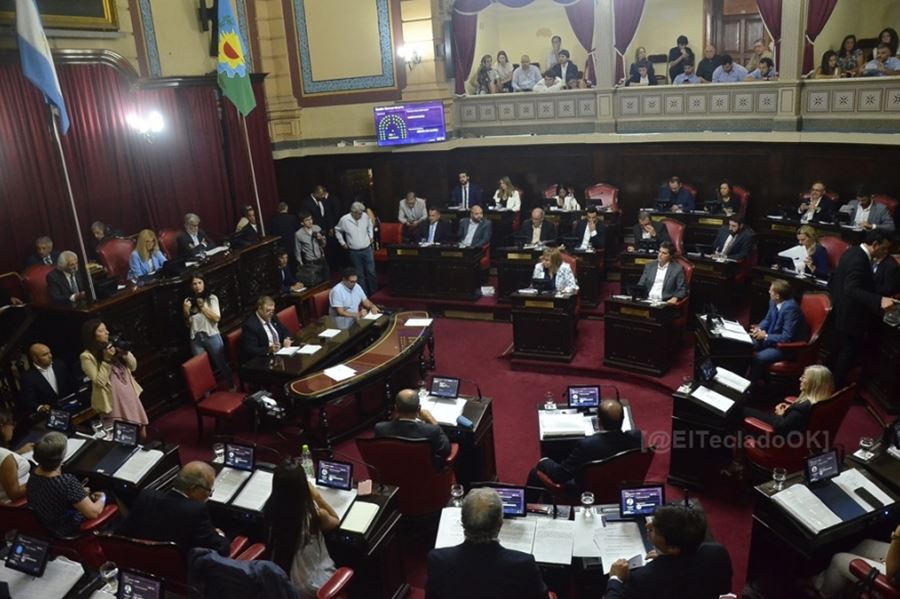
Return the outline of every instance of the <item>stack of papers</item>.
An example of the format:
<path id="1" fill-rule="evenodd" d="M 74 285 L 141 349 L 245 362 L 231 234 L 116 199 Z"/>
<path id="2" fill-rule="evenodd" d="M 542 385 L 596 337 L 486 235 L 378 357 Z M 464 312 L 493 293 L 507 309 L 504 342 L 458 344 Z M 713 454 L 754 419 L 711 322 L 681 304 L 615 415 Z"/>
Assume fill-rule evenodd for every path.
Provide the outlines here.
<path id="1" fill-rule="evenodd" d="M 377 320 L 383 315 L 380 313 L 368 313 L 362 318 L 365 320 Z"/>
<path id="2" fill-rule="evenodd" d="M 339 382 L 350 378 L 357 374 L 355 370 L 345 365 L 341 364 L 325 369 L 324 374 L 336 382 Z"/>
<path id="3" fill-rule="evenodd" d="M 338 329 L 329 328 L 324 330 L 318 334 L 319 337 L 326 338 L 330 338 L 334 337 L 339 334 L 342 330 Z"/>
<path id="4" fill-rule="evenodd" d="M 753 339 L 739 322 L 735 321 L 722 320 L 720 325 L 716 330 L 717 333 L 728 339 L 753 344 Z"/>
<path id="5" fill-rule="evenodd" d="M 261 511 L 271 493 L 273 474 L 272 472 L 261 470 L 256 470 L 235 500 L 232 503 L 233 506 L 253 511 Z"/>
<path id="6" fill-rule="evenodd" d="M 842 520 L 835 514 L 815 495 L 804 484 L 795 484 L 773 495 L 771 499 L 812 532 L 817 534 L 827 528 L 840 524 Z"/>
<path id="7" fill-rule="evenodd" d="M 539 412 L 539 425 L 541 438 L 560 436 L 583 436 L 585 433 L 585 420 L 582 414 L 578 413 L 565 413 L 548 411 L 544 410 Z"/>
<path id="8" fill-rule="evenodd" d="M 302 355 L 311 355 L 322 349 L 322 345 L 306 344 L 299 348 L 298 354 Z"/>
<path id="9" fill-rule="evenodd" d="M 363 534 L 367 531 L 377 515 L 379 511 L 379 505 L 371 502 L 359 501 L 361 502 L 354 502 L 348 512 L 345 516 L 340 527 L 341 530 Z"/>
<path id="10" fill-rule="evenodd" d="M 751 385 L 751 381 L 738 375 L 731 371 L 721 367 L 716 367 L 716 373 L 714 380 L 724 386 L 734 390 L 740 393 L 744 393 Z"/>
<path id="11" fill-rule="evenodd" d="M 458 417 L 463 413 L 467 400 L 463 398 L 451 399 L 446 399 L 429 396 L 421 404 L 421 408 L 426 410 L 432 414 L 438 423 L 453 426 L 457 424 Z"/>
<path id="12" fill-rule="evenodd" d="M 300 350 L 300 346 L 292 346 L 290 347 L 282 348 L 275 353 L 275 355 L 280 356 L 292 356 Z"/>
<path id="13" fill-rule="evenodd" d="M 432 318 L 411 318 L 405 322 L 404 326 L 413 327 L 426 327 L 432 324 Z"/>
<path id="14" fill-rule="evenodd" d="M 155 449 L 149 450 L 140 450 L 134 453 L 115 473 L 112 477 L 137 485 L 144 477 L 163 457 L 163 452 Z"/>
<path id="15" fill-rule="evenodd" d="M 613 563 L 619 559 L 630 560 L 636 556 L 641 557 L 646 553 L 639 526 L 636 522 L 607 522 L 605 527 L 595 528 L 593 532 L 593 540 L 598 549 L 599 556 L 602 562 L 604 574 L 608 574 Z M 600 520 L 599 516 L 595 515 L 594 520 Z"/>
<path id="16" fill-rule="evenodd" d="M 716 392 L 701 385 L 691 393 L 692 396 L 717 411 L 723 415 L 727 413 L 736 402 Z"/>
<path id="17" fill-rule="evenodd" d="M 213 493 L 210 497 L 211 501 L 222 503 L 228 503 L 234 496 L 243 483 L 251 476 L 251 472 L 228 467 L 224 467 L 218 474 L 215 480 Z"/>
<path id="18" fill-rule="evenodd" d="M 340 521 L 342 521 L 353 504 L 356 498 L 358 493 L 356 489 L 347 490 L 337 489 L 321 486 L 317 486 L 319 493 L 335 511 Z"/>

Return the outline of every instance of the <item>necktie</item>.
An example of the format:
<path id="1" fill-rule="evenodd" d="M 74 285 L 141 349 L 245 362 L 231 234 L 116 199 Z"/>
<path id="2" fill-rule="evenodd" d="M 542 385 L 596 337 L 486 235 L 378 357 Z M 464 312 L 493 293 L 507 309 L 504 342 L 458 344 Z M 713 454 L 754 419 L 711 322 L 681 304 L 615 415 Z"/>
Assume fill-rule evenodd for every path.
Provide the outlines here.
<path id="1" fill-rule="evenodd" d="M 722 250 L 722 254 L 727 255 L 734 241 L 735 237 L 733 236 L 729 236 L 724 245 Z"/>
<path id="2" fill-rule="evenodd" d="M 436 227 L 436 223 L 432 223 L 429 228 L 428 242 L 431 243 L 434 241 L 434 235 Z"/>
<path id="3" fill-rule="evenodd" d="M 75 278 L 73 274 L 69 274 L 69 280 L 70 288 L 73 294 L 78 293 L 78 286 Z"/>
<path id="4" fill-rule="evenodd" d="M 52 261 L 51 262 L 51 258 L 48 254 L 48 256 L 44 257 L 44 264 L 49 265 L 51 265 Z"/>
<path id="5" fill-rule="evenodd" d="M 266 325 L 271 333 L 272 339 L 274 343 L 279 343 L 279 337 L 276 331 L 272 325 L 271 322 L 267 322 Z"/>
<path id="6" fill-rule="evenodd" d="M 323 217 L 325 212 L 324 208 L 324 204 L 322 201 L 318 200 L 317 200 L 319 208 L 320 213 Z"/>
<path id="7" fill-rule="evenodd" d="M 467 209 L 468 207 L 468 185 L 463 186 L 463 208 Z"/>

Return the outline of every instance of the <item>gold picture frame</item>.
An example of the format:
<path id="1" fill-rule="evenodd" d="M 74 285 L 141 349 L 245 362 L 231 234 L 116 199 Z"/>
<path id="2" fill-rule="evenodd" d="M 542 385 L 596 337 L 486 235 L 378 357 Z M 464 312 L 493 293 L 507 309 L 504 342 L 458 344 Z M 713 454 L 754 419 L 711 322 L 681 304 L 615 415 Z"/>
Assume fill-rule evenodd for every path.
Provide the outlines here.
<path id="1" fill-rule="evenodd" d="M 115 0 L 37 0 L 38 9 L 41 15 L 44 27 L 48 29 L 70 29 L 115 31 L 119 29 L 117 11 Z M 0 0 L 0 25 L 15 25 L 15 0 Z"/>

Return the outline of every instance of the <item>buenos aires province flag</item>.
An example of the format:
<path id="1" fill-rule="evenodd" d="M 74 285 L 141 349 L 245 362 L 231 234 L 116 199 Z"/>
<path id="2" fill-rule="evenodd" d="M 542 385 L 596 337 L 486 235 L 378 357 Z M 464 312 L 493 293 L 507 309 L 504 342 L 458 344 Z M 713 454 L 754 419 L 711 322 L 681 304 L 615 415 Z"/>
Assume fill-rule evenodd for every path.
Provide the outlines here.
<path id="1" fill-rule="evenodd" d="M 230 99 L 240 113 L 245 116 L 255 108 L 256 102 L 250 81 L 245 52 L 246 46 L 242 40 L 238 24 L 235 18 L 232 6 L 232 0 L 218 0 L 218 54 L 217 75 L 218 83 L 224 95 Z"/>

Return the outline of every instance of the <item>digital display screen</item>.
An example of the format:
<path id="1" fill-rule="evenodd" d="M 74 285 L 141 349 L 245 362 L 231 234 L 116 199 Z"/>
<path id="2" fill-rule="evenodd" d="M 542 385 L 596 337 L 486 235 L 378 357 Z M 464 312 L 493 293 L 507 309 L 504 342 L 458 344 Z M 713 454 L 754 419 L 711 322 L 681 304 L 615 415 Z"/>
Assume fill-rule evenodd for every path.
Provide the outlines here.
<path id="1" fill-rule="evenodd" d="M 664 486 L 650 486 L 631 488 L 624 488 L 620 490 L 620 515 L 623 517 L 631 517 L 648 516 L 654 514 L 657 508 L 663 505 L 665 500 L 664 491 Z"/>
<path id="2" fill-rule="evenodd" d="M 350 490 L 352 486 L 352 476 L 353 468 L 351 464 L 339 462 L 320 460 L 318 465 L 316 481 L 317 485 L 338 489 L 346 490 Z"/>
<path id="3" fill-rule="evenodd" d="M 525 488 L 517 487 L 519 488 L 495 488 L 502 501 L 503 505 L 503 514 L 507 517 L 525 517 Z"/>
<path id="4" fill-rule="evenodd" d="M 114 442 L 131 447 L 137 446 L 138 442 L 138 436 L 139 428 L 137 424 L 124 421 L 115 421 L 114 423 L 113 438 Z"/>
<path id="5" fill-rule="evenodd" d="M 442 102 L 430 102 L 428 103 L 375 107 L 374 111 L 376 138 L 379 146 L 387 146 L 445 141 L 446 137 L 444 114 L 444 107 Z"/>
<path id="6" fill-rule="evenodd" d="M 225 455 L 224 462 L 225 466 L 244 471 L 252 471 L 255 465 L 254 458 L 254 448 L 244 445 L 225 443 Z"/>
<path id="7" fill-rule="evenodd" d="M 70 425 L 71 414 L 64 410 L 60 410 L 52 409 L 50 412 L 47 423 L 48 428 L 56 431 L 67 432 Z"/>
<path id="8" fill-rule="evenodd" d="M 44 572 L 49 552 L 49 543 L 20 534 L 16 536 L 10 549 L 5 562 L 6 566 L 32 576 L 40 577 Z"/>
<path id="9" fill-rule="evenodd" d="M 120 572 L 119 577 L 117 599 L 161 599 L 163 590 L 161 581 L 129 571 L 124 570 Z"/>
<path id="10" fill-rule="evenodd" d="M 444 377 L 439 377 L 435 376 L 432 380 L 430 395 L 437 397 L 448 399 L 455 399 L 458 397 L 458 393 L 460 381 L 456 378 Z"/>
<path id="11" fill-rule="evenodd" d="M 569 386 L 567 392 L 569 408 L 591 408 L 599 406 L 600 398 L 600 390 L 598 386 Z"/>
<path id="12" fill-rule="evenodd" d="M 836 451 L 833 450 L 808 458 L 806 462 L 806 470 L 807 480 L 809 484 L 825 481 L 840 475 L 840 466 Z"/>

